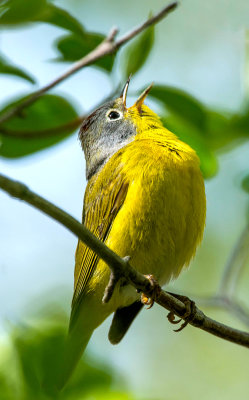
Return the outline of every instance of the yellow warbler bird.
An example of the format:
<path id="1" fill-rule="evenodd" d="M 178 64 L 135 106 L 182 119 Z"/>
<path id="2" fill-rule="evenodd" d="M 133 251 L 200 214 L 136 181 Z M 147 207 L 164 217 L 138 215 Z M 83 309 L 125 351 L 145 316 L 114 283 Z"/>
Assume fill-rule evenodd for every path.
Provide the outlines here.
<path id="1" fill-rule="evenodd" d="M 151 87 L 145 90 L 132 107 L 126 108 L 126 98 L 129 81 L 127 81 L 121 97 L 107 103 L 96 110 L 83 122 L 79 135 L 86 158 L 86 174 L 88 181 L 84 199 L 83 218 L 84 225 L 109 247 L 121 257 L 129 256 L 131 265 L 143 274 L 152 274 L 161 286 L 178 276 L 182 269 L 190 262 L 203 235 L 206 208 L 204 182 L 199 165 L 199 160 L 194 150 L 180 140 L 163 126 L 158 116 L 143 102 Z M 76 252 L 75 279 L 69 334 L 61 384 L 63 386 L 83 352 L 93 332 L 110 314 L 115 312 L 109 332 L 109 340 L 114 344 L 121 340 L 143 305 L 136 290 L 124 282 L 118 284 L 110 301 L 106 304 L 102 304 L 102 297 L 110 275 L 109 267 L 90 249 L 83 242 L 79 241 Z"/>

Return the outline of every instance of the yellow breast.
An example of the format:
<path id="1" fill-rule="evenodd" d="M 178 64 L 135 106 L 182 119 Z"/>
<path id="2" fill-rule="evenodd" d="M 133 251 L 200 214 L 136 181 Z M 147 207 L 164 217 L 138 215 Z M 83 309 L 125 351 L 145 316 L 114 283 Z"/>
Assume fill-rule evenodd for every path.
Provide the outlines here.
<path id="1" fill-rule="evenodd" d="M 158 128 L 151 132 L 143 131 L 133 142 L 123 148 L 110 159 L 98 176 L 94 184 L 97 188 L 98 182 L 106 181 L 106 185 L 112 186 L 112 179 L 118 170 L 128 184 L 128 190 L 125 200 L 112 225 L 106 244 L 121 256 L 131 256 L 130 263 L 138 270 L 144 274 L 153 274 L 160 284 L 164 284 L 172 278 L 177 277 L 184 266 L 188 264 L 195 253 L 198 244 L 202 238 L 205 222 L 205 214 L 206 208 L 204 182 L 200 170 L 198 157 L 190 147 L 180 141 L 172 134 L 165 135 L 165 128 Z M 95 276 L 104 275 L 108 269 L 100 260 Z M 92 285 L 96 284 L 93 276 Z M 106 280 L 102 279 L 103 285 Z"/>
<path id="2" fill-rule="evenodd" d="M 145 140 L 138 140 L 131 144 L 122 155 L 123 168 L 129 185 L 127 196 L 124 203 L 113 224 L 107 243 L 112 249 L 122 256 L 131 255 L 131 263 L 144 274 L 153 273 L 161 284 L 165 283 L 172 277 L 176 277 L 184 265 L 188 264 L 195 252 L 196 248 L 202 237 L 205 221 L 205 196 L 203 179 L 200 172 L 198 159 L 194 152 L 186 145 L 182 148 L 171 148 L 157 141 Z"/>

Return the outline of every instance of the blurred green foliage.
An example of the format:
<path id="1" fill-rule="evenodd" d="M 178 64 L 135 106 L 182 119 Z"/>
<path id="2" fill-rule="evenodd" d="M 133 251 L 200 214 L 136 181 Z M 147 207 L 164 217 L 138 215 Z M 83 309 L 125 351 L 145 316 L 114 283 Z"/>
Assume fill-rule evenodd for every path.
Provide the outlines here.
<path id="1" fill-rule="evenodd" d="M 108 399 L 131 400 L 133 398 L 128 394 L 124 384 L 118 375 L 110 365 L 104 364 L 89 357 L 84 357 L 79 363 L 77 369 L 70 380 L 67 386 L 60 392 L 57 391 L 55 383 L 60 370 L 60 358 L 62 354 L 64 341 L 66 336 L 67 326 L 67 318 L 61 313 L 51 313 L 47 307 L 38 317 L 36 314 L 36 321 L 24 326 L 11 326 L 10 333 L 11 342 L 0 366 L 0 396 L 1 400 L 68 399 L 72 400 L 77 399 L 92 399 L 101 400 Z M 119 391 L 115 391 L 115 383 L 119 382 Z M 56 309 L 55 304 L 52 309 Z"/>
<path id="2" fill-rule="evenodd" d="M 144 31 L 136 38 L 129 44 L 127 45 L 125 50 L 123 54 L 121 67 L 122 67 L 124 82 L 129 75 L 134 75 L 140 70 L 147 60 L 150 53 L 152 49 L 154 42 L 154 26 L 151 26 Z"/>
<path id="3" fill-rule="evenodd" d="M 76 61 L 83 57 L 98 46 L 105 38 L 103 34 L 84 32 L 83 35 L 70 34 L 61 38 L 56 41 L 56 46 L 61 55 L 60 57 L 56 58 L 56 61 Z M 96 61 L 95 65 L 109 72 L 111 71 L 114 63 L 114 55 L 107 55 L 101 59 Z"/>
<path id="4" fill-rule="evenodd" d="M 182 90 L 157 83 L 152 89 L 149 96 L 160 103 L 161 109 L 161 117 L 166 127 L 174 132 L 183 140 L 192 146 L 200 157 L 202 171 L 205 178 L 210 178 L 216 175 L 218 168 L 217 151 L 227 151 L 232 147 L 249 137 L 249 112 L 247 108 L 241 115 L 226 114 L 209 109 L 197 99 Z M 74 124 L 69 129 L 62 127 L 68 123 L 73 122 L 78 115 L 73 103 L 58 96 L 45 95 L 33 104 L 25 109 L 21 114 L 0 125 L 0 131 L 2 143 L 0 153 L 3 157 L 12 158 L 22 157 L 36 152 L 56 144 L 74 132 L 78 126 Z M 57 26 L 71 32 L 57 39 L 55 45 L 60 55 L 54 61 L 61 62 L 69 62 L 76 61 L 91 51 L 102 42 L 106 36 L 95 32 L 86 32 L 80 22 L 66 11 L 45 0 L 37 0 L 34 4 L 33 0 L 5 0 L 0 7 L 0 26 L 13 27 L 22 24 L 45 22 Z M 152 50 L 155 39 L 154 25 L 141 33 L 133 41 L 125 46 L 121 59 L 122 80 L 126 79 L 131 73 L 136 76 L 145 64 Z M 115 55 L 109 55 L 97 61 L 93 65 L 101 68 L 110 75 L 111 80 L 117 80 L 112 73 L 115 58 L 119 58 L 119 54 Z M 0 73 L 12 73 L 33 82 L 33 78 L 1 58 L 0 63 Z M 4 109 L 0 111 L 0 115 L 22 100 L 20 99 L 16 102 L 10 102 Z M 116 87 L 124 82 L 113 82 Z M 34 133 L 34 127 L 38 132 Z"/>
<path id="5" fill-rule="evenodd" d="M 178 89 L 166 86 L 154 85 L 149 94 L 153 97 L 160 101 L 169 111 L 176 115 L 187 123 L 190 124 L 202 132 L 206 132 L 206 127 L 207 117 L 205 107 L 198 101 L 193 97 L 182 91 Z"/>
<path id="6" fill-rule="evenodd" d="M 84 30 L 80 22 L 66 11 L 54 5 L 50 2 L 46 0 L 8 0 L 4 0 L 0 5 L 0 26 L 7 28 L 15 27 L 19 25 L 41 22 L 43 22 L 51 24 L 70 31 L 77 34 L 83 34 Z"/>
<path id="7" fill-rule="evenodd" d="M 123 384 L 119 382 L 120 393 L 114 390 L 116 381 L 120 378 L 110 365 L 104 365 L 92 359 L 83 358 L 67 387 L 59 395 L 53 386 L 59 370 L 60 357 L 66 332 L 66 318 L 62 316 L 51 316 L 50 320 L 41 320 L 32 325 L 12 327 L 10 332 L 11 344 L 7 353 L 1 357 L 0 382 L 0 400 L 66 399 L 127 400 L 132 399 Z M 228 152 L 249 138 L 249 106 L 245 103 L 244 109 L 239 113 L 228 113 L 221 110 L 211 109 L 190 94 L 178 88 L 163 85 L 157 81 L 148 96 L 158 103 L 161 117 L 165 126 L 196 150 L 200 158 L 202 171 L 205 178 L 213 178 L 218 172 L 218 156 L 220 152 Z M 73 98 L 67 99 L 57 94 L 55 90 L 53 95 L 45 94 L 34 103 L 15 116 L 0 125 L 0 137 L 1 141 L 0 156 L 10 159 L 24 157 L 55 145 L 74 133 L 77 126 L 79 112 Z M 58 55 L 54 62 L 72 62 L 76 61 L 91 51 L 106 37 L 98 32 L 88 32 L 77 19 L 68 12 L 47 0 L 3 0 L 0 4 L 0 28 L 13 29 L 19 26 L 49 24 L 64 29 L 64 33 L 51 45 L 55 47 Z M 152 27 L 142 33 L 115 55 L 107 56 L 92 65 L 102 70 L 108 76 L 113 87 L 118 87 L 132 72 L 134 81 L 149 59 L 156 39 L 156 28 Z M 0 74 L 7 74 L 35 83 L 35 77 L 15 65 L 1 54 L 0 59 Z M 0 116 L 26 98 L 26 96 L 14 100 L 6 99 L 5 104 L 0 111 Z M 244 175 L 240 186 L 249 193 L 249 175 Z M 120 66 L 121 83 L 114 69 L 116 65 Z M 194 359 L 199 367 L 203 361 L 198 355 Z M 212 360 L 207 356 L 210 365 L 207 369 L 206 374 L 213 368 Z M 194 270 L 195 277 L 189 280 L 191 286 L 198 275 Z M 203 271 L 197 284 L 203 283 Z M 179 365 L 185 365 L 180 353 Z M 211 257 L 209 248 L 205 258 Z M 189 350 L 196 349 L 196 341 Z M 176 347 L 173 341 L 172 350 Z M 193 337 L 190 332 L 189 341 Z"/>
<path id="8" fill-rule="evenodd" d="M 15 158 L 24 156 L 54 145 L 62 140 L 70 134 L 74 132 L 74 128 L 61 129 L 59 132 L 54 128 L 65 125 L 69 122 L 73 121 L 78 116 L 74 106 L 67 100 L 61 96 L 55 95 L 45 94 L 19 114 L 2 124 L 2 134 L 1 155 L 8 158 Z M 7 105 L 0 113 L 0 115 L 9 109 L 19 104 L 27 95 Z"/>
<path id="9" fill-rule="evenodd" d="M 248 174 L 243 178 L 242 183 L 242 187 L 248 194 L 249 192 L 249 174 Z"/>
<path id="10" fill-rule="evenodd" d="M 3 74 L 8 74 L 17 76 L 26 80 L 30 82 L 31 83 L 35 83 L 35 81 L 32 76 L 31 76 L 26 72 L 16 66 L 12 65 L 11 64 L 3 55 L 0 55 L 0 73 Z"/>
<path id="11" fill-rule="evenodd" d="M 0 26 L 7 26 L 11 25 L 15 26 L 18 24 L 30 23 L 37 19 L 46 10 L 47 4 L 46 0 L 33 1 L 31 0 L 24 0 L 21 2 L 18 0 L 6 0 L 1 2 L 0 9 Z"/>

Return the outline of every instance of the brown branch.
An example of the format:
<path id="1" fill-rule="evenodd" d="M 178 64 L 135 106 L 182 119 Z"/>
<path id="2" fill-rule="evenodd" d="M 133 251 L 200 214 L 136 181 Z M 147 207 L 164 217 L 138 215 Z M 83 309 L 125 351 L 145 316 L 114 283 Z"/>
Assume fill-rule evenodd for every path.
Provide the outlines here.
<path id="1" fill-rule="evenodd" d="M 112 280 L 109 285 L 109 298 L 114 288 L 116 281 L 115 277 L 122 277 L 137 289 L 150 296 L 154 288 L 150 281 L 145 276 L 138 272 L 130 265 L 128 260 L 120 257 L 94 236 L 89 230 L 67 213 L 28 189 L 26 186 L 19 182 L 14 181 L 0 174 L 0 187 L 10 195 L 25 201 L 54 219 L 67 228 L 95 252 L 101 258 L 108 264 L 112 272 L 111 276 Z M 200 310 L 197 308 L 189 323 L 194 326 L 221 338 L 243 346 L 249 348 L 249 333 L 232 328 L 208 317 Z M 182 318 L 186 315 L 187 309 L 184 303 L 163 290 L 159 286 L 155 300 L 158 304 Z"/>
<path id="2" fill-rule="evenodd" d="M 240 320 L 244 324 L 249 327 L 249 310 L 238 302 L 235 297 L 239 279 L 245 267 L 248 263 L 249 255 L 249 224 L 247 224 L 240 235 L 233 249 L 226 265 L 216 294 L 212 296 L 202 297 L 198 297 L 198 303 L 204 306 L 224 309 L 228 311 Z"/>
<path id="3" fill-rule="evenodd" d="M 69 69 L 57 78 L 48 84 L 34 92 L 21 103 L 5 112 L 0 118 L 0 124 L 6 121 L 37 100 L 41 96 L 48 91 L 78 71 L 87 66 L 108 55 L 113 54 L 122 46 L 145 29 L 150 26 L 158 22 L 177 7 L 177 2 L 175 2 L 162 9 L 159 13 L 152 17 L 147 20 L 147 21 L 123 36 L 119 40 L 115 41 L 115 38 L 118 32 L 117 28 L 113 28 L 103 42 L 98 45 L 95 49 L 78 61 L 73 64 Z"/>
<path id="4" fill-rule="evenodd" d="M 216 294 L 209 296 L 199 297 L 193 296 L 195 300 L 201 305 L 205 307 L 208 307 L 224 309 L 228 311 L 244 324 L 249 327 L 249 309 L 245 306 L 240 304 L 235 297 L 239 279 L 245 267 L 248 263 L 249 255 L 249 224 L 247 224 L 240 235 L 233 249 L 226 265 Z M 192 294 L 190 294 L 191 298 Z"/>

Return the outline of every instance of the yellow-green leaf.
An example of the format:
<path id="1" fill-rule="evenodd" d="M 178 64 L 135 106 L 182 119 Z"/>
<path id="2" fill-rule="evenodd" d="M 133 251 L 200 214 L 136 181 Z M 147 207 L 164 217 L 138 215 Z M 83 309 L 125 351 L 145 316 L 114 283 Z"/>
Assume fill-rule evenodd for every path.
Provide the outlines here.
<path id="1" fill-rule="evenodd" d="M 124 52 L 122 59 L 122 63 L 121 67 L 125 78 L 127 78 L 130 74 L 134 74 L 133 75 L 141 69 L 145 63 L 150 53 L 154 43 L 154 26 L 151 26 L 144 31 L 127 46 Z"/>

